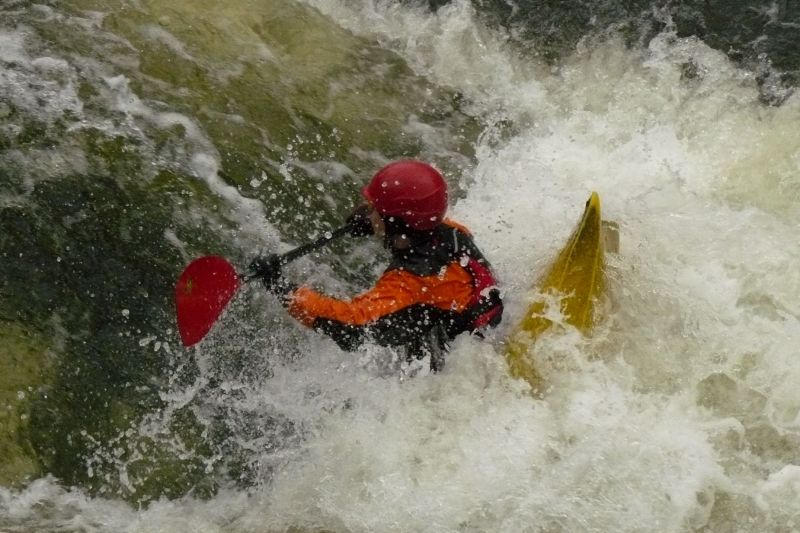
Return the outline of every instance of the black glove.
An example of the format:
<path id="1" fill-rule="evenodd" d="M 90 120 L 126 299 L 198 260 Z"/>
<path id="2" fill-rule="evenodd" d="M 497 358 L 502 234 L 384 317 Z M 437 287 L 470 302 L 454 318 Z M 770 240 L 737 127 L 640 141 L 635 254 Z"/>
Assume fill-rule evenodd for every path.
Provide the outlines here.
<path id="1" fill-rule="evenodd" d="M 356 207 L 350 215 L 346 218 L 346 223 L 349 227 L 349 234 L 354 237 L 360 237 L 372 235 L 374 233 L 372 223 L 369 217 L 371 207 L 365 203 Z"/>
<path id="2" fill-rule="evenodd" d="M 269 255 L 256 257 L 250 264 L 248 268 L 248 277 L 260 279 L 268 291 L 281 295 L 289 291 L 289 286 L 282 277 L 282 267 L 280 255 L 270 254 Z"/>

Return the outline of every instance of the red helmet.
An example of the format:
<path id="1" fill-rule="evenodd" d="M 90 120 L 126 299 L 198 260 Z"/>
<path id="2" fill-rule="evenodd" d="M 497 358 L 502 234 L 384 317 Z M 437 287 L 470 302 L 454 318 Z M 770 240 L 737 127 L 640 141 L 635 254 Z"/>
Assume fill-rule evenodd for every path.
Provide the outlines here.
<path id="1" fill-rule="evenodd" d="M 410 160 L 401 160 L 386 165 L 375 174 L 368 185 L 362 189 L 362 194 L 375 208 L 382 217 L 397 217 L 413 229 L 422 231 L 434 229 L 442 220 L 447 208 L 447 185 L 441 174 L 430 165 L 420 161 Z"/>

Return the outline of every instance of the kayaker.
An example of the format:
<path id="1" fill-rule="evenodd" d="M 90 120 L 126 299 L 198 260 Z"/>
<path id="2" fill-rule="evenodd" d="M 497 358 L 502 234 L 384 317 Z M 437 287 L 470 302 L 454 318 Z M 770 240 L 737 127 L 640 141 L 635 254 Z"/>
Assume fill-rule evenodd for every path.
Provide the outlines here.
<path id="1" fill-rule="evenodd" d="M 330 336 L 343 349 L 352 351 L 368 339 L 385 346 L 404 347 L 408 362 L 429 356 L 432 371 L 441 371 L 449 341 L 465 331 L 481 336 L 481 329 L 498 326 L 502 316 L 503 305 L 494 275 L 488 262 L 474 243 L 470 233 L 464 226 L 444 218 L 447 207 L 447 185 L 441 174 L 429 164 L 414 160 L 399 160 L 380 169 L 362 191 L 366 203 L 358 207 L 347 219 L 352 236 L 376 235 L 391 253 L 391 263 L 371 289 L 349 300 L 341 300 L 324 295 L 307 286 L 298 287 L 283 278 L 278 255 L 257 257 L 250 265 L 250 275 L 260 278 L 267 290 L 279 296 L 291 315 L 305 325 Z"/>

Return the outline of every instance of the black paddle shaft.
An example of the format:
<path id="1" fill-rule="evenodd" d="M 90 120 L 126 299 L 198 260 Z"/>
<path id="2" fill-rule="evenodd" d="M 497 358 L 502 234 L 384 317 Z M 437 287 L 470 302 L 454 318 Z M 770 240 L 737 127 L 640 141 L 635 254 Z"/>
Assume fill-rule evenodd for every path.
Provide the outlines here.
<path id="1" fill-rule="evenodd" d="M 346 225 L 332 231 L 326 233 L 309 243 L 302 245 L 279 256 L 280 264 L 284 265 L 292 261 L 324 246 L 330 242 L 348 234 L 351 230 L 352 223 Z"/>
<path id="2" fill-rule="evenodd" d="M 277 262 L 274 267 L 279 267 L 288 264 L 288 263 L 313 251 L 323 247 L 332 241 L 338 239 L 352 231 L 353 223 L 349 223 L 341 227 L 330 232 L 327 232 L 313 241 L 300 246 L 281 255 L 272 256 Z M 246 275 L 240 275 L 241 279 L 248 282 L 259 278 L 259 275 L 250 274 Z"/>

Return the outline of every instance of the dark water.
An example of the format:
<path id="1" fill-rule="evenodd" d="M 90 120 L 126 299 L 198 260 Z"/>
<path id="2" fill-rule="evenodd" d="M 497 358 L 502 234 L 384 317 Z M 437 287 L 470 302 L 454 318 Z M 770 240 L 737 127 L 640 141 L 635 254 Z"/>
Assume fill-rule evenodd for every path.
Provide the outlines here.
<path id="1" fill-rule="evenodd" d="M 506 28 L 534 55 L 540 55 L 552 62 L 574 51 L 580 43 L 589 46 L 614 34 L 622 35 L 631 47 L 644 47 L 656 35 L 665 31 L 674 32 L 677 37 L 696 37 L 709 46 L 723 52 L 738 64 L 757 73 L 763 102 L 777 106 L 786 99 L 800 80 L 800 3 L 795 0 L 784 0 L 769 2 L 735 1 L 654 1 L 644 0 L 620 1 L 508 2 L 500 0 L 475 0 L 474 5 L 490 23 Z M 428 3 L 434 10 L 448 2 L 432 1 Z"/>

